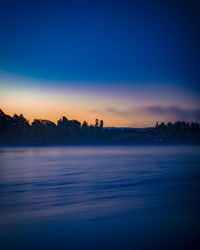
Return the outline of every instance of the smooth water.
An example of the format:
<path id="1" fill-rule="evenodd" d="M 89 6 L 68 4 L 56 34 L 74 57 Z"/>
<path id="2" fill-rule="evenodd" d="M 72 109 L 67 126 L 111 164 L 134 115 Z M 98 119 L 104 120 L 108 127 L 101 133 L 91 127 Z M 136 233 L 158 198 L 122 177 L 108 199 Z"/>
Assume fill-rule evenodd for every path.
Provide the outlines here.
<path id="1" fill-rule="evenodd" d="M 153 146 L 105 147 L 0 147 L 0 249 L 113 249 L 199 249 L 200 243 L 199 237 L 200 229 L 200 148 L 196 146 Z"/>

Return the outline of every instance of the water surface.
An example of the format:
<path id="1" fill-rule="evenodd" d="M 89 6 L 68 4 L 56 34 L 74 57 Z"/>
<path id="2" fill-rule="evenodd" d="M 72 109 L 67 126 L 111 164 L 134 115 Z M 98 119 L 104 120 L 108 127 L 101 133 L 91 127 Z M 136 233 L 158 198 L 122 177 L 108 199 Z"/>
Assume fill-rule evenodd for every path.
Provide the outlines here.
<path id="1" fill-rule="evenodd" d="M 198 241 L 200 216 L 200 148 L 196 146 L 152 146 L 106 147 L 0 147 L 0 241 L 3 249 L 198 249 L 200 245 Z"/>

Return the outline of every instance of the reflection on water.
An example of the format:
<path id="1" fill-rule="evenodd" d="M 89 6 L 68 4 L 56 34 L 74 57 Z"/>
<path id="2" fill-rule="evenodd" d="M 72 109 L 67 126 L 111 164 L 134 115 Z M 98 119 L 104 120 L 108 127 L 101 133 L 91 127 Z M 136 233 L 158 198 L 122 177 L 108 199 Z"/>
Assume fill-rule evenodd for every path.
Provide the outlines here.
<path id="1" fill-rule="evenodd" d="M 199 147 L 187 146 L 141 146 L 137 147 L 54 147 L 0 148 L 0 239 L 3 245 L 3 249 L 89 249 L 162 249 L 183 249 L 188 246 L 198 249 L 198 239 L 200 202 L 199 198 L 200 184 L 200 164 Z M 171 237 L 171 241 L 167 240 Z"/>

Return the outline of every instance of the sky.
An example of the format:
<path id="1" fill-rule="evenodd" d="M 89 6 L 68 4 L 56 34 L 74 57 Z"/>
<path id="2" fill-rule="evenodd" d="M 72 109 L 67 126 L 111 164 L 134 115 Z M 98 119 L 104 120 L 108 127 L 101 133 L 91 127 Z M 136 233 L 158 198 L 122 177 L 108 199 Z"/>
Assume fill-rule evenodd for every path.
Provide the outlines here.
<path id="1" fill-rule="evenodd" d="M 103 119 L 105 126 L 132 127 L 146 127 L 162 121 L 167 122 L 180 120 L 200 122 L 200 89 L 199 80 L 200 36 L 199 31 L 200 19 L 199 15 L 200 7 L 197 1 L 125 1 L 36 1 L 7 1 L 1 1 L 0 14 L 0 108 L 10 115 L 23 113 L 31 122 L 34 118 L 47 119 L 56 122 L 60 117 L 65 116 L 70 119 L 76 119 L 82 122 L 86 120 L 90 123 L 94 123 L 95 118 Z"/>

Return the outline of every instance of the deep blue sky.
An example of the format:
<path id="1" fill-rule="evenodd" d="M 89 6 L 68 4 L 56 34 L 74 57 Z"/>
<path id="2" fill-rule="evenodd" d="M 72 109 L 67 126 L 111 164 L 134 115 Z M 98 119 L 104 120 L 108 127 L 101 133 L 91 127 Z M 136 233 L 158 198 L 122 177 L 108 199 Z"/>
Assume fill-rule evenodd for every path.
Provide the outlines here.
<path id="1" fill-rule="evenodd" d="M 135 81 L 167 81 L 179 84 L 190 84 L 197 85 L 199 81 L 199 25 L 199 14 L 198 1 L 81 1 L 7 1 L 1 1 L 0 16 L 0 67 L 2 71 L 38 78 L 74 81 L 93 81 L 119 82 L 124 81 L 128 82 Z"/>
<path id="2" fill-rule="evenodd" d="M 44 99 L 48 99 L 49 103 L 60 100 L 60 93 L 66 94 L 63 99 L 68 99 L 68 104 L 61 102 L 53 112 L 58 114 L 58 109 L 67 112 L 65 107 L 70 105 L 76 116 L 84 112 L 91 119 L 99 113 L 104 117 L 113 115 L 112 124 L 114 123 L 114 116 L 119 118 L 116 122 L 121 125 L 129 125 L 136 120 L 142 125 L 154 123 L 154 120 L 187 119 L 199 120 L 200 114 L 198 96 L 200 96 L 199 78 L 200 38 L 199 34 L 200 20 L 200 6 L 198 1 L 102 1 L 12 1 L 6 0 L 1 2 L 0 9 L 0 88 L 3 85 L 0 103 L 10 113 L 20 110 L 25 113 L 32 112 L 32 116 L 38 114 L 40 106 L 45 106 Z M 24 86 L 35 87 L 34 103 L 28 104 Z M 38 100 L 42 88 L 44 93 L 50 92 L 56 95 L 49 97 L 43 96 Z M 144 116 L 139 118 L 141 108 L 147 112 Z M 155 117 L 151 117 L 152 112 L 161 108 L 162 112 L 154 112 Z M 125 115 L 131 118 L 125 124 L 124 119 Z M 56 119 L 54 115 L 50 114 L 46 118 Z M 48 106 L 41 115 L 47 113 Z M 37 104 L 38 110 L 32 110 L 36 105 Z M 21 106 L 16 109 L 20 100 Z M 54 89 L 49 90 L 47 86 Z M 22 109 L 27 106 L 27 110 Z M 75 94 L 76 98 L 72 98 Z"/>

